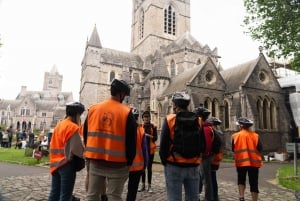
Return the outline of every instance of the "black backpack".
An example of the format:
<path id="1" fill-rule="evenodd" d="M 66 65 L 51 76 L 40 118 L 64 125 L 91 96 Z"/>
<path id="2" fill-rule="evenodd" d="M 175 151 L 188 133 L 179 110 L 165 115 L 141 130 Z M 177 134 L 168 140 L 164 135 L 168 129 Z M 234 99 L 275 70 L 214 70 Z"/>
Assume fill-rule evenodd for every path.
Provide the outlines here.
<path id="1" fill-rule="evenodd" d="M 195 157 L 200 156 L 200 153 L 204 151 L 205 147 L 205 141 L 204 139 L 202 126 L 200 126 L 198 121 L 198 117 L 195 113 L 191 112 L 180 112 L 176 114 L 175 124 L 174 139 L 172 143 L 173 147 L 171 151 L 173 156 L 173 152 L 179 153 L 182 157 L 187 158 L 191 158 Z"/>
<path id="2" fill-rule="evenodd" d="M 215 153 L 219 153 L 221 150 L 222 145 L 223 147 L 223 143 L 224 143 L 222 138 L 221 135 L 220 131 L 217 131 L 217 130 L 213 128 L 214 135 L 214 139 L 212 143 L 212 152 Z"/>

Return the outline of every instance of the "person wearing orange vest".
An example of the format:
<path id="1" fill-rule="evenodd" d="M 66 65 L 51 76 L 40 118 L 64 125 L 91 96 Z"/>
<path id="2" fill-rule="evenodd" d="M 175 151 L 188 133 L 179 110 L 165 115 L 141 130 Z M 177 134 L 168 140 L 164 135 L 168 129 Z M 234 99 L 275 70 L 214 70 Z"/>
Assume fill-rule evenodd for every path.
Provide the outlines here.
<path id="1" fill-rule="evenodd" d="M 81 103 L 77 102 L 73 102 L 66 105 L 66 117 L 56 125 L 53 132 L 50 147 L 50 172 L 52 176 L 51 190 L 49 196 L 48 201 L 65 201 L 76 200 L 77 198 L 72 197 L 74 187 L 76 178 L 76 166 L 75 159 L 76 157 L 83 158 L 84 147 L 79 133 L 80 117 L 84 111 L 84 107 Z"/>
<path id="2" fill-rule="evenodd" d="M 86 201 L 98 201 L 100 192 L 100 191 L 104 186 L 107 178 L 107 196 L 109 201 L 121 201 L 125 182 L 128 178 L 129 172 L 129 168 L 132 164 L 136 153 L 136 142 L 137 124 L 129 106 L 122 104 L 125 97 L 130 95 L 130 86 L 123 80 L 114 79 L 111 84 L 110 93 L 111 91 L 111 96 L 109 99 L 89 107 L 88 113 L 84 125 L 83 132 L 86 132 L 86 141 L 85 156 L 89 164 L 89 176 L 88 189 L 86 197 Z"/>
<path id="3" fill-rule="evenodd" d="M 149 155 L 149 159 L 146 169 L 147 167 L 147 169 L 148 189 L 146 190 L 150 193 L 154 192 L 153 191 L 151 186 L 152 180 L 152 167 L 154 159 L 154 157 L 156 149 L 157 131 L 157 127 L 153 124 L 151 123 L 151 119 L 150 112 L 148 111 L 144 111 L 142 115 L 143 122 L 142 127 L 144 128 L 145 134 L 147 141 L 147 147 Z M 138 192 L 145 191 L 146 171 L 145 173 L 145 169 L 142 174 L 142 184 L 140 189 L 137 190 L 140 191 Z"/>
<path id="4" fill-rule="evenodd" d="M 212 182 L 213 200 L 215 201 L 219 201 L 218 190 L 217 175 L 216 173 L 219 168 L 221 160 L 222 160 L 223 156 L 223 150 L 224 143 L 221 135 L 223 135 L 223 134 L 218 128 L 219 125 L 221 125 L 222 121 L 219 119 L 215 117 L 211 117 L 206 121 L 208 122 L 213 126 L 214 136 L 214 144 L 216 144 L 215 140 L 216 141 L 218 138 L 217 150 L 214 150 L 213 157 L 213 159 L 211 163 L 211 178 Z"/>
<path id="5" fill-rule="evenodd" d="M 128 190 L 127 194 L 126 201 L 134 201 L 136 200 L 136 196 L 138 189 L 140 178 L 146 167 L 148 162 L 148 156 L 149 156 L 147 148 L 147 143 L 145 134 L 144 129 L 140 124 L 137 128 L 137 138 L 136 151 L 136 155 L 130 168 L 128 184 Z M 139 116 L 139 112 L 136 108 L 132 108 L 132 112 L 137 122 Z"/>
<path id="6" fill-rule="evenodd" d="M 200 175 L 199 188 L 199 192 L 201 195 L 203 186 L 204 186 L 205 196 L 204 194 L 205 200 L 209 201 L 213 200 L 213 189 L 211 177 L 211 163 L 213 159 L 213 155 L 212 146 L 214 138 L 214 133 L 212 128 L 212 124 L 210 122 L 206 121 L 211 112 L 207 108 L 200 106 L 202 107 L 199 107 L 195 108 L 193 112 L 199 116 L 203 121 L 203 129 L 206 143 L 206 147 L 205 151 L 202 155 L 202 161 L 200 165 Z"/>
<path id="7" fill-rule="evenodd" d="M 244 201 L 244 195 L 246 186 L 245 181 L 246 183 L 246 176 L 248 173 L 249 180 L 250 190 L 252 198 L 252 201 L 258 201 L 258 192 L 259 194 L 258 183 L 259 169 L 262 165 L 262 158 L 260 153 L 262 150 L 262 145 L 258 134 L 251 130 L 250 128 L 253 124 L 253 121 L 243 117 L 238 118 L 236 124 L 240 127 L 240 131 L 233 134 L 232 137 L 232 151 L 234 152 L 235 164 L 237 171 L 239 195 L 239 200 Z"/>
<path id="8" fill-rule="evenodd" d="M 175 124 L 176 116 L 180 113 L 184 113 L 189 115 L 194 113 L 188 111 L 188 106 L 190 102 L 190 96 L 183 92 L 175 92 L 172 97 L 172 105 L 174 114 L 170 114 L 166 116 L 165 120 L 163 121 L 161 133 L 159 155 L 162 163 L 164 167 L 165 179 L 166 183 L 167 199 L 169 201 L 176 201 L 181 200 L 182 196 L 182 185 L 184 186 L 185 194 L 187 200 L 192 201 L 199 201 L 199 182 L 200 176 L 199 167 L 201 159 L 199 155 L 191 158 L 186 158 L 182 156 L 176 152 L 172 152 L 175 130 Z M 201 121 L 199 118 L 199 127 L 201 127 Z M 200 139 L 203 141 L 204 139 Z"/>

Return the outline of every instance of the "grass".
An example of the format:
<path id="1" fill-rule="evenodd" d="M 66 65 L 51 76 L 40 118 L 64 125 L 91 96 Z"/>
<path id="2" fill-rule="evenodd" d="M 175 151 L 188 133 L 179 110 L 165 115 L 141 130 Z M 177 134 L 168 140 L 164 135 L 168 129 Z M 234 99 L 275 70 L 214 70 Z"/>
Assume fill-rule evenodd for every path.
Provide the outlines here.
<path id="1" fill-rule="evenodd" d="M 295 177 L 294 172 L 294 166 L 286 166 L 278 169 L 278 174 L 277 176 L 279 184 L 287 188 L 287 189 L 294 190 L 298 192 L 300 192 L 300 177 L 299 175 L 300 171 L 300 167 L 297 167 L 297 174 Z"/>
<path id="2" fill-rule="evenodd" d="M 11 148 L 1 148 L 0 151 L 0 162 L 14 163 L 27 165 L 31 165 L 31 166 L 40 164 L 44 163 L 49 162 L 49 157 L 47 157 L 43 156 L 40 160 L 38 160 L 32 157 L 30 153 L 29 155 L 31 156 L 25 156 L 25 149 L 16 149 L 13 147 Z"/>

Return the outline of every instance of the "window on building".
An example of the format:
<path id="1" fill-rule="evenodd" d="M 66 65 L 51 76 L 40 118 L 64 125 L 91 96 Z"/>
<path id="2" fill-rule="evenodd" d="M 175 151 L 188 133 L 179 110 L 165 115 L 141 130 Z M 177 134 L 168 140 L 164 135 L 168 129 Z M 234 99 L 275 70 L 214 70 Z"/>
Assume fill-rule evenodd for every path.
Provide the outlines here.
<path id="1" fill-rule="evenodd" d="M 164 32 L 168 34 L 175 35 L 176 35 L 176 14 L 172 6 L 170 6 L 172 5 L 168 6 L 168 8 L 164 10 Z"/>
<path id="2" fill-rule="evenodd" d="M 44 111 L 42 114 L 42 117 L 46 117 L 46 113 Z"/>
<path id="3" fill-rule="evenodd" d="M 276 110 L 276 106 L 274 102 L 275 101 L 271 101 L 270 106 L 270 123 L 271 129 L 273 129 L 277 128 L 276 121 L 277 123 L 276 119 L 277 121 L 276 116 L 277 116 L 276 113 L 277 115 Z"/>
<path id="4" fill-rule="evenodd" d="M 219 118 L 219 103 L 217 99 L 214 99 L 212 103 L 211 117 L 212 116 Z"/>
<path id="5" fill-rule="evenodd" d="M 264 99 L 263 104 L 263 128 L 266 129 L 268 128 L 268 103 L 266 99 Z"/>
<path id="6" fill-rule="evenodd" d="M 224 117 L 224 122 L 225 120 L 224 124 L 225 128 L 227 128 L 228 130 L 229 126 L 229 121 L 230 117 L 229 110 L 230 112 L 229 107 L 229 105 L 227 101 L 225 101 L 224 104 L 224 111 L 225 109 L 224 114 L 225 112 Z"/>
<path id="7" fill-rule="evenodd" d="M 196 63 L 198 65 L 202 64 L 201 63 L 201 60 L 199 58 Z"/>
<path id="8" fill-rule="evenodd" d="M 261 129 L 263 129 L 263 118 L 262 107 L 262 103 L 260 99 L 257 101 L 257 106 L 258 120 L 258 127 Z"/>
<path id="9" fill-rule="evenodd" d="M 141 11 L 139 22 L 139 28 L 138 26 L 139 35 L 138 33 L 139 39 L 142 39 L 144 36 L 144 11 Z"/>
<path id="10" fill-rule="evenodd" d="M 172 78 L 173 77 L 176 75 L 176 71 L 175 62 L 176 61 L 172 60 L 170 66 L 171 69 L 170 70 L 171 74 L 170 72 Z"/>
<path id="11" fill-rule="evenodd" d="M 22 108 L 21 111 L 21 116 L 30 116 L 30 109 L 24 108 Z"/>
<path id="12" fill-rule="evenodd" d="M 115 77 L 115 73 L 116 72 L 112 71 L 110 73 L 109 81 L 112 82 L 112 81 Z"/>

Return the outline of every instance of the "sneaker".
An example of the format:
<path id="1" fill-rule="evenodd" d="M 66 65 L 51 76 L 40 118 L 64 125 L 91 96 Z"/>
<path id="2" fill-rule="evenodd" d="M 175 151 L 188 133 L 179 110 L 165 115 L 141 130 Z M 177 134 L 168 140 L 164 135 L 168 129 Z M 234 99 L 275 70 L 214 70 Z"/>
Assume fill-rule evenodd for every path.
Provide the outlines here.
<path id="1" fill-rule="evenodd" d="M 151 186 L 150 188 L 149 186 L 148 191 L 149 193 L 153 193 Z"/>
<path id="2" fill-rule="evenodd" d="M 146 191 L 145 190 L 145 185 L 142 185 L 138 190 L 138 192 Z"/>
<path id="3" fill-rule="evenodd" d="M 108 201 L 107 195 L 101 195 L 101 201 Z"/>

